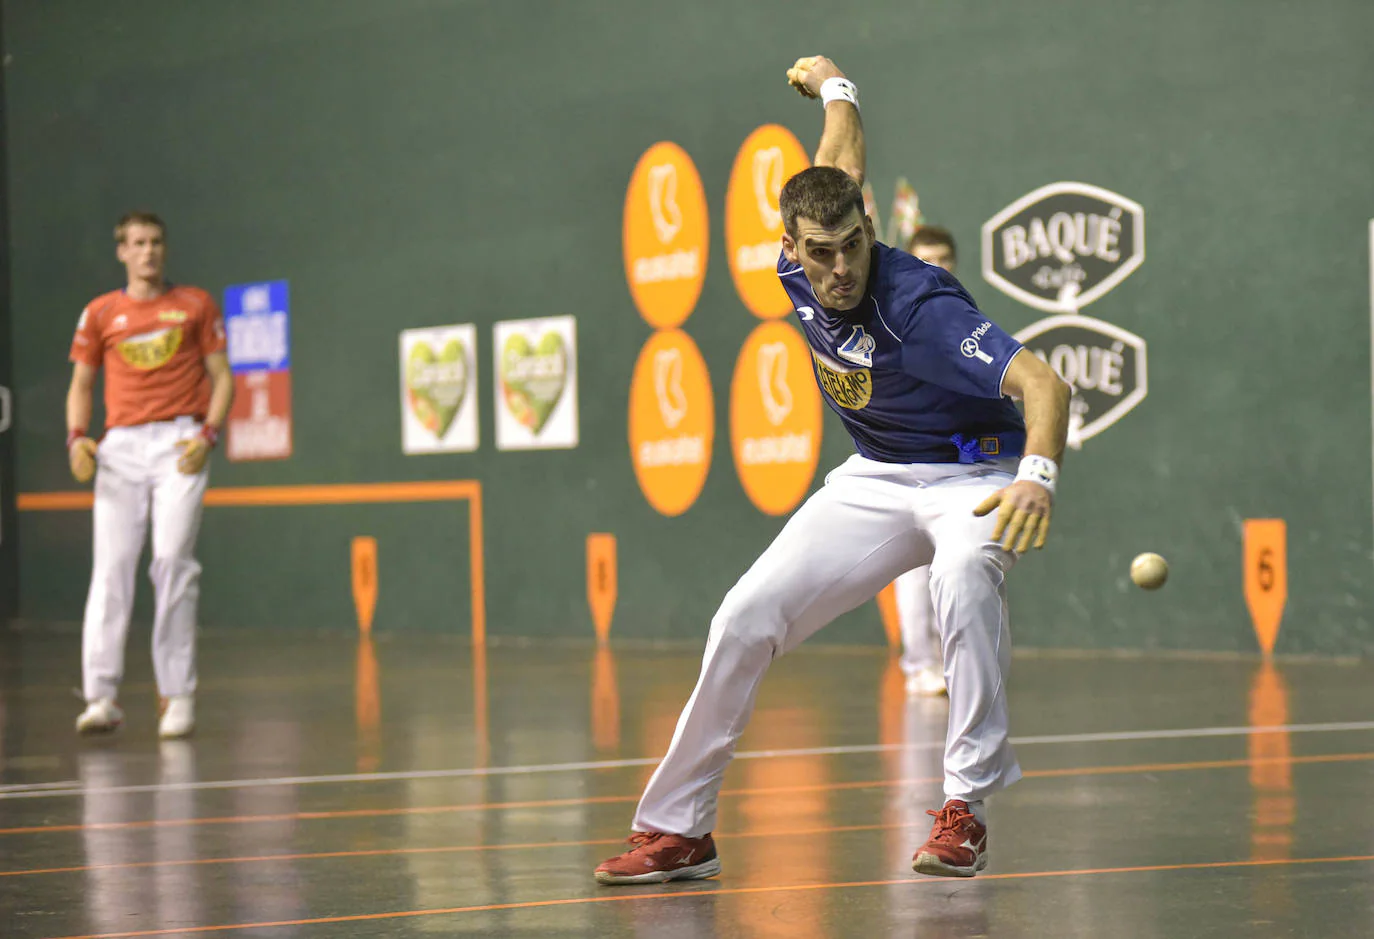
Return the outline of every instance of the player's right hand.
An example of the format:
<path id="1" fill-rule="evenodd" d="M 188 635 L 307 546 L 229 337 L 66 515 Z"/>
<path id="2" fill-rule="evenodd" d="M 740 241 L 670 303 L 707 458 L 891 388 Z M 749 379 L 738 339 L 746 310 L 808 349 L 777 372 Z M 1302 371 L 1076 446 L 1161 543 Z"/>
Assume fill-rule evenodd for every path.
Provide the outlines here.
<path id="1" fill-rule="evenodd" d="M 1032 546 L 1038 550 L 1044 547 L 1049 531 L 1052 506 L 1052 497 L 1048 489 L 1034 481 L 1026 479 L 1016 481 L 991 495 L 976 507 L 973 514 L 979 518 L 990 514 L 994 509 L 998 512 L 991 541 L 1001 543 L 1004 550 L 1022 555 Z"/>
<path id="2" fill-rule="evenodd" d="M 96 457 L 97 445 L 95 441 L 88 437 L 79 437 L 70 444 L 69 451 L 69 465 L 73 478 L 79 483 L 87 483 L 93 478 L 96 468 Z"/>
<path id="3" fill-rule="evenodd" d="M 828 78 L 845 76 L 831 60 L 823 56 L 800 57 L 787 72 L 788 82 L 804 96 L 810 98 L 819 98 L 821 84 Z"/>

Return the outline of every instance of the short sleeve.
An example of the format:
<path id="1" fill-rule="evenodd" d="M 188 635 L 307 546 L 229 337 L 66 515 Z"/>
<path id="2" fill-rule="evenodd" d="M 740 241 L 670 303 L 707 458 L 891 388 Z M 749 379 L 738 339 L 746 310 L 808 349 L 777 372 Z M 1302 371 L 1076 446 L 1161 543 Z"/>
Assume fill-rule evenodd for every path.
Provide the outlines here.
<path id="1" fill-rule="evenodd" d="M 226 340 L 223 320 L 220 308 L 213 298 L 206 295 L 200 327 L 200 348 L 203 357 L 226 350 Z"/>
<path id="2" fill-rule="evenodd" d="M 905 372 L 956 393 L 983 398 L 1000 398 L 1003 377 L 1012 358 L 1023 348 L 1020 343 L 983 315 L 964 294 L 939 292 L 922 299 L 907 318 L 902 333 L 902 367 Z"/>
<path id="3" fill-rule="evenodd" d="M 97 316 L 89 306 L 82 311 L 77 324 L 68 359 L 73 363 L 84 364 L 99 369 L 103 358 L 103 345 Z"/>

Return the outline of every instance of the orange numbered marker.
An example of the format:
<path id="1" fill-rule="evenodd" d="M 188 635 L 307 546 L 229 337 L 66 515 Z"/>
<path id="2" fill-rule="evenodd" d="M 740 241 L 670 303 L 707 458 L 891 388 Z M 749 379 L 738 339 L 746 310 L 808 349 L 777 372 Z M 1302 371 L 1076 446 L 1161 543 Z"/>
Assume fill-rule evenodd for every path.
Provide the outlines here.
<path id="1" fill-rule="evenodd" d="M 1243 537 L 1244 579 L 1244 594 L 1260 647 L 1266 655 L 1271 654 L 1275 645 L 1287 598 L 1286 523 L 1281 519 L 1249 519 L 1244 522 Z"/>

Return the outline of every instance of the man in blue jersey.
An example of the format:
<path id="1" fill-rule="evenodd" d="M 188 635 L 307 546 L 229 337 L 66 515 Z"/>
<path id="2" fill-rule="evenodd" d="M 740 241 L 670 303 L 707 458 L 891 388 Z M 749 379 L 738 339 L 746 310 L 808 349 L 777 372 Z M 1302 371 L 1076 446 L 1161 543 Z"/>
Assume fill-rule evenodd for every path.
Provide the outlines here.
<path id="1" fill-rule="evenodd" d="M 1022 775 L 1009 743 L 1005 687 L 1011 654 L 1004 577 L 1020 552 L 1044 545 L 1068 420 L 1069 388 L 1043 363 L 985 317 L 951 274 L 878 242 L 863 209 L 864 144 L 854 85 L 825 57 L 807 57 L 788 70 L 789 81 L 806 96 L 822 99 L 826 121 L 814 165 L 786 182 L 779 202 L 785 225 L 778 273 L 813 352 L 817 381 L 859 450 L 830 474 L 726 597 L 712 623 L 699 681 L 678 722 L 669 751 L 651 778 L 636 811 L 629 851 L 600 865 L 594 874 L 601 884 L 628 884 L 709 877 L 721 871 L 712 836 L 721 781 L 768 665 L 841 614 L 862 604 L 900 573 L 927 564 L 949 681 L 950 714 L 944 758 L 946 799 L 928 839 L 912 859 L 918 873 L 971 877 L 988 863 L 984 799 Z M 1024 399 L 1025 423 L 1010 398 Z"/>

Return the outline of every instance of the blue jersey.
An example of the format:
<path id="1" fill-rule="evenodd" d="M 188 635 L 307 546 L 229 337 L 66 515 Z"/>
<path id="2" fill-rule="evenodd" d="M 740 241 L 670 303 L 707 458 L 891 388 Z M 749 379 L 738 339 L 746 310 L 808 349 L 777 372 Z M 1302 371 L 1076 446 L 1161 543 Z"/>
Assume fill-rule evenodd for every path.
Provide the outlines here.
<path id="1" fill-rule="evenodd" d="M 1011 400 L 1001 394 L 1002 377 L 1021 344 L 983 316 L 968 293 L 949 272 L 885 245 L 874 245 L 866 293 L 859 305 L 846 312 L 828 310 L 818 301 L 801 266 L 780 257 L 777 274 L 793 304 L 812 351 L 816 377 L 828 404 L 841 417 L 860 454 L 872 460 L 897 463 L 978 462 L 989 458 L 1020 455 L 1024 445 L 1024 422 Z"/>

